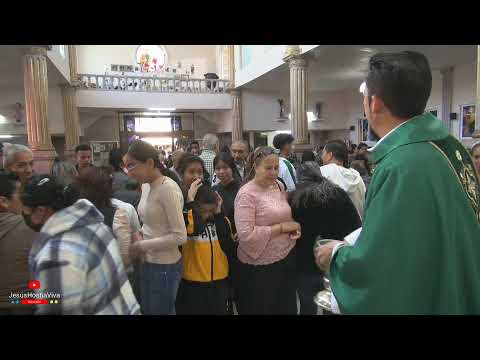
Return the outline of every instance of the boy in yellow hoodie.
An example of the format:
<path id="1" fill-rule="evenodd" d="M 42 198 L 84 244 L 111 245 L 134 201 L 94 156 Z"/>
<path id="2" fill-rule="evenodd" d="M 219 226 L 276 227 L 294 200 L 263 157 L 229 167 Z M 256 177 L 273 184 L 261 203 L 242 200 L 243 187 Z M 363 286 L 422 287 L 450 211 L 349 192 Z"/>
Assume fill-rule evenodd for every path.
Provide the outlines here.
<path id="1" fill-rule="evenodd" d="M 222 210 L 222 198 L 207 185 L 201 185 L 197 191 L 193 201 L 186 200 L 184 211 L 187 229 L 187 243 L 182 246 L 183 268 L 183 273 L 176 300 L 176 313 L 180 315 L 228 315 L 228 284 L 229 266 L 228 257 L 233 255 L 233 243 L 229 223 Z M 198 186 L 200 181 L 195 181 L 191 186 Z"/>

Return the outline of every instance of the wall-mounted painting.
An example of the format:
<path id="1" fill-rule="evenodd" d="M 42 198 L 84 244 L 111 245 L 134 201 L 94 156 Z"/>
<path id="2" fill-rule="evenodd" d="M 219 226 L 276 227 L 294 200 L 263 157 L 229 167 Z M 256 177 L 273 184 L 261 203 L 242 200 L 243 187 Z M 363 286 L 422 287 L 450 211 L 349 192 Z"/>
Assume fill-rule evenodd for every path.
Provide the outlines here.
<path id="1" fill-rule="evenodd" d="M 359 122 L 358 126 L 359 132 L 359 143 L 368 141 L 369 127 L 368 122 L 366 118 L 358 120 Z"/>
<path id="2" fill-rule="evenodd" d="M 460 138 L 471 138 L 475 130 L 475 114 L 476 108 L 474 104 L 468 104 L 463 106 L 462 104 L 460 114 L 461 114 L 460 129 Z"/>

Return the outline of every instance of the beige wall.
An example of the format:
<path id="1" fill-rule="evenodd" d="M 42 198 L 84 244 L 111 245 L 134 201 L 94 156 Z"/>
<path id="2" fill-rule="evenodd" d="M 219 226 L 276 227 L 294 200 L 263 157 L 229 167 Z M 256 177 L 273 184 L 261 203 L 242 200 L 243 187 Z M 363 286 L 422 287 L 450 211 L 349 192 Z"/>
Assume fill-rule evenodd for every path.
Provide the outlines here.
<path id="1" fill-rule="evenodd" d="M 314 143 L 321 142 L 325 139 L 350 137 L 351 141 L 358 143 L 358 120 L 364 117 L 363 100 L 357 89 L 349 89 L 340 91 L 326 92 L 309 92 L 308 97 L 307 111 L 315 112 L 315 103 L 320 101 L 323 105 L 323 114 L 325 119 L 321 122 L 309 123 L 309 129 L 314 131 L 311 136 Z M 278 116 L 278 98 L 284 98 L 286 105 L 286 114 L 290 113 L 289 94 L 259 92 L 251 89 L 243 89 L 242 94 L 242 107 L 245 131 L 290 130 L 290 122 L 279 123 L 272 120 Z M 454 68 L 453 79 L 453 87 L 452 112 L 456 112 L 460 119 L 460 105 L 475 102 L 476 84 L 476 63 L 463 65 L 459 65 Z M 427 104 L 427 109 L 438 108 L 438 117 L 441 118 L 442 102 L 442 77 L 439 71 L 432 71 L 432 92 Z M 458 138 L 459 134 L 459 121 L 453 121 L 451 125 L 451 133 Z M 462 142 L 468 147 L 474 140 L 463 140 Z M 355 131 L 349 131 L 350 126 L 355 126 Z"/>
<path id="2" fill-rule="evenodd" d="M 15 103 L 20 102 L 23 106 L 25 103 L 25 97 L 23 88 L 9 88 L 7 89 L 0 89 L 0 134 L 26 134 L 26 129 L 25 125 L 21 126 L 15 125 L 15 121 L 14 117 L 15 113 Z M 51 87 L 49 89 L 47 110 L 48 114 L 49 129 L 51 134 L 64 134 L 63 103 L 61 95 L 61 91 L 59 87 Z"/>
<path id="3" fill-rule="evenodd" d="M 115 114 L 103 116 L 96 121 L 89 127 L 85 128 L 84 132 L 84 136 L 85 142 L 94 141 L 119 141 L 119 124 L 117 118 Z"/>
<path id="4" fill-rule="evenodd" d="M 77 48 L 78 64 L 78 73 L 104 74 L 106 66 L 113 64 L 135 65 L 135 53 L 138 45 L 79 45 Z M 168 63 L 172 65 L 180 61 L 182 64 L 182 68 L 194 64 L 195 68 L 194 78 L 203 78 L 205 73 L 210 72 L 216 72 L 216 45 L 164 45 L 168 55 Z"/>

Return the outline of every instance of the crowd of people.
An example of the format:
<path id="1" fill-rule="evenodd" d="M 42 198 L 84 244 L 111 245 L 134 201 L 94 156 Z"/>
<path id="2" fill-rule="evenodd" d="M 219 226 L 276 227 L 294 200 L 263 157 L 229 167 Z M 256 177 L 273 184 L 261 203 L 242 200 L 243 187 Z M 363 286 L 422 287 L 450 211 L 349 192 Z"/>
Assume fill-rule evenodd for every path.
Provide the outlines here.
<path id="1" fill-rule="evenodd" d="M 480 142 L 473 146 L 471 155 L 446 131 L 438 120 L 424 112 L 431 87 L 431 73 L 425 58 L 419 53 L 404 52 L 395 54 L 376 54 L 370 60 L 363 105 L 371 126 L 381 140 L 372 148 L 335 139 L 302 154 L 294 154 L 294 136 L 282 133 L 275 136 L 272 147 L 263 146 L 252 149 L 244 139 L 222 148 L 216 134 L 206 134 L 201 145 L 194 140 L 186 149 L 176 149 L 167 160 L 149 143 L 136 139 L 125 152 L 114 148 L 109 155 L 109 166 L 93 166 L 91 146 L 83 144 L 75 149 L 75 164 L 56 159 L 49 174 L 34 174 L 33 153 L 26 145 L 2 144 L 3 169 L 0 173 L 0 297 L 0 314 L 100 314 L 143 315 L 318 314 L 314 296 L 324 289 L 323 277 L 328 274 L 339 312 L 346 314 L 389 313 L 480 313 L 479 261 L 480 199 L 478 176 L 480 169 Z M 61 294 L 59 303 L 27 307 L 10 303 L 8 295 L 25 291 L 29 279 L 39 280 L 42 290 Z M 344 241 L 346 236 L 360 229 L 356 244 Z M 331 240 L 316 247 L 318 239 Z"/>

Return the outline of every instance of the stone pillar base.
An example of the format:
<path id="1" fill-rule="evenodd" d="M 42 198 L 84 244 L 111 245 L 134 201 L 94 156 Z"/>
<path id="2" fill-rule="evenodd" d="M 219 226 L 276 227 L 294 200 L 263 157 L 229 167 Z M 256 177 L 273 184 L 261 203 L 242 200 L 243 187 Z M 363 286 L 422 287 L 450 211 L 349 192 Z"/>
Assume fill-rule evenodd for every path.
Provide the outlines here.
<path id="1" fill-rule="evenodd" d="M 34 170 L 36 174 L 50 174 L 51 172 L 52 165 L 56 156 L 57 156 L 55 150 L 33 150 L 34 166 Z"/>

